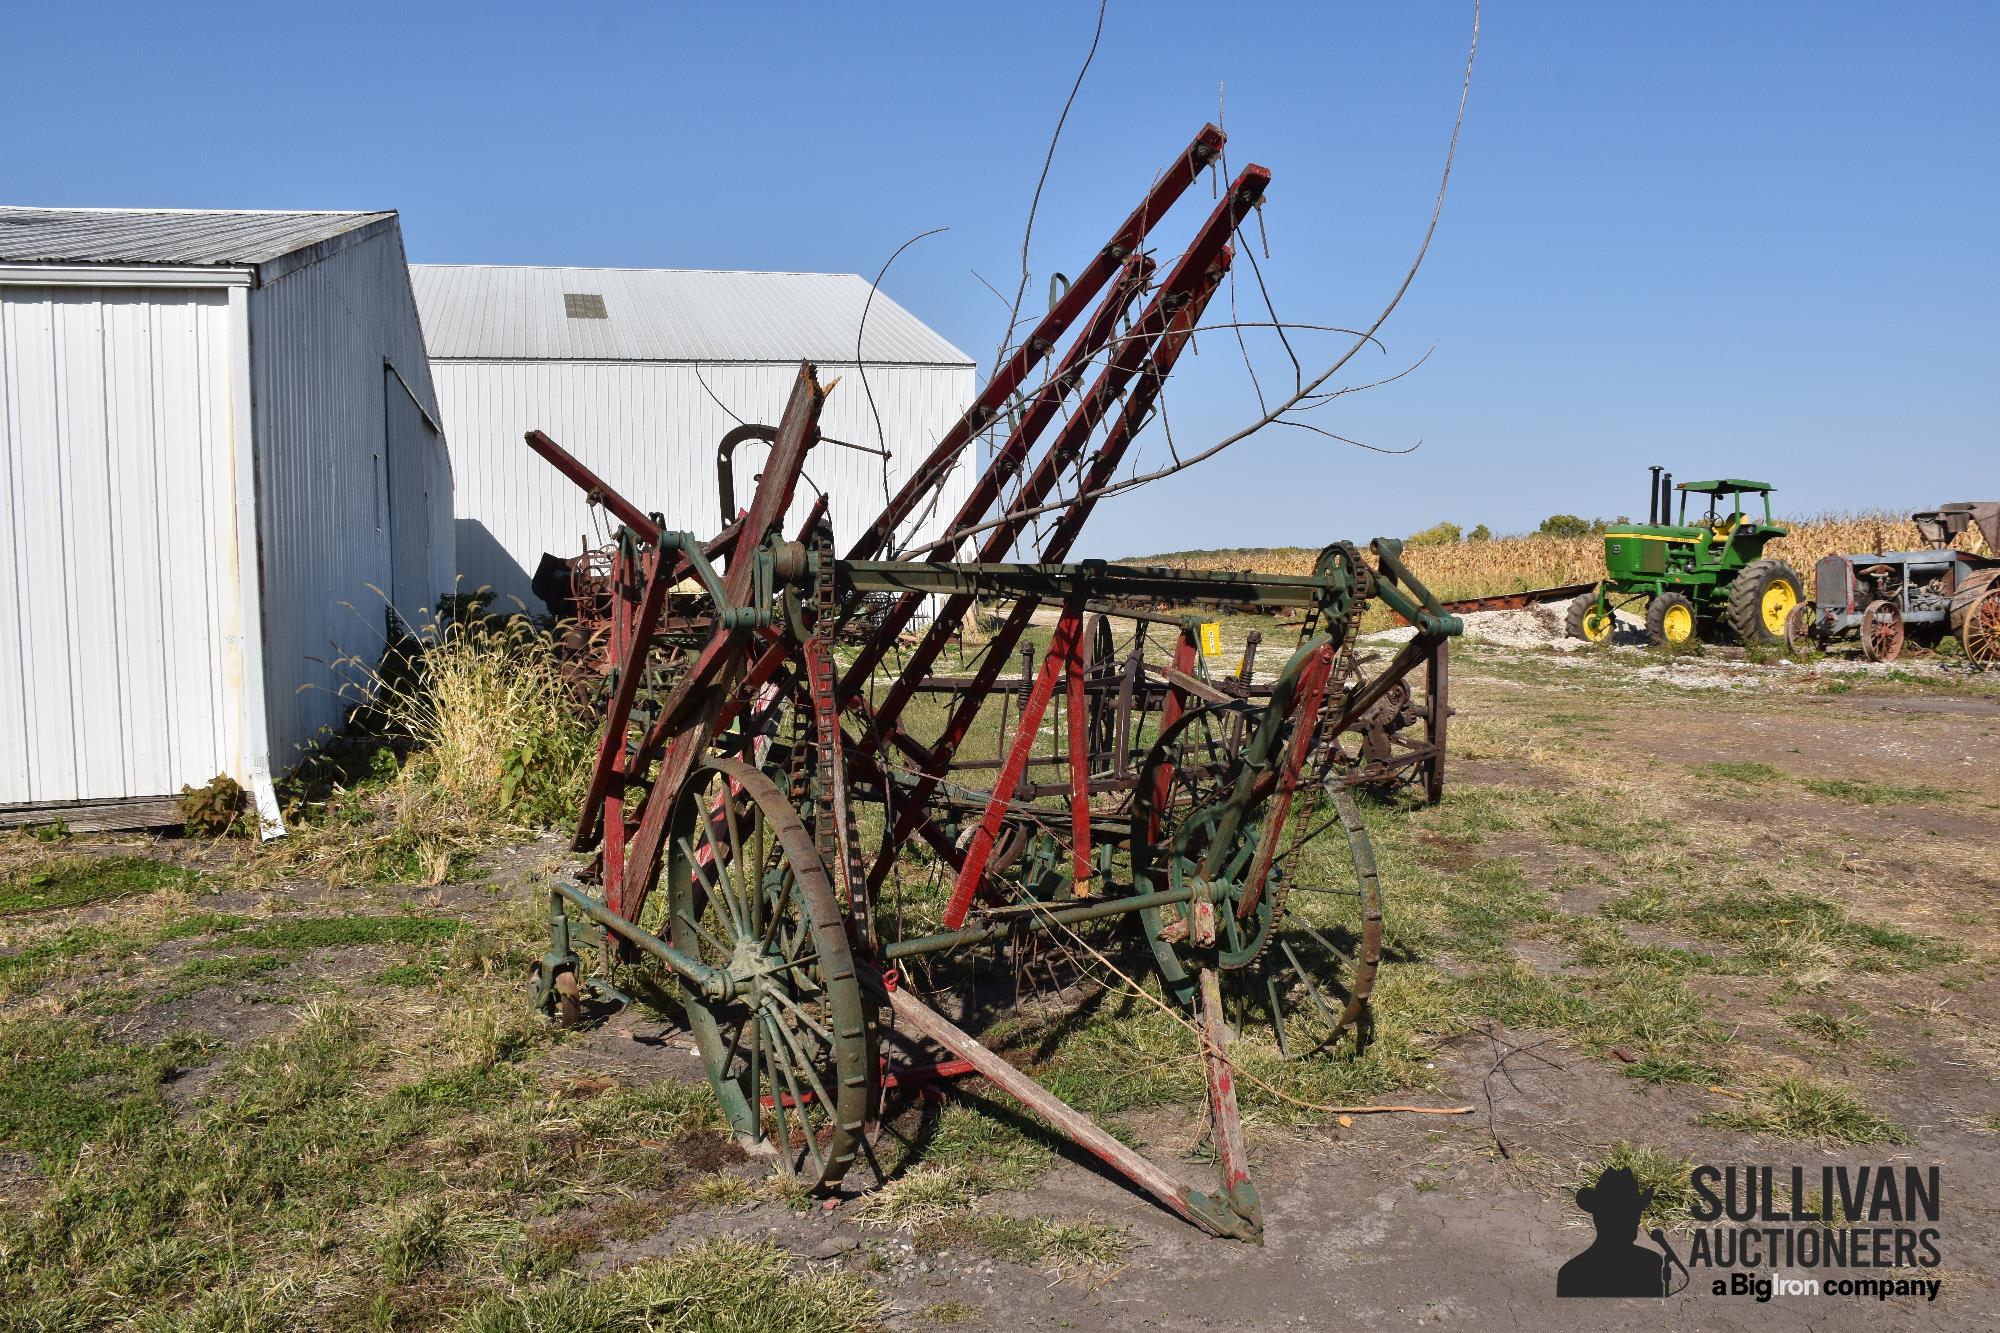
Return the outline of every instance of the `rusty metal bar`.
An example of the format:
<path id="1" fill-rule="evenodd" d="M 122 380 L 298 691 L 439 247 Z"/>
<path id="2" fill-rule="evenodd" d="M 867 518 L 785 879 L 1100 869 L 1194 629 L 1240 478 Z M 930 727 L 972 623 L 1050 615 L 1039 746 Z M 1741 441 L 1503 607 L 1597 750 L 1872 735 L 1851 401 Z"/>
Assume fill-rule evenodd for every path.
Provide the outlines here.
<path id="1" fill-rule="evenodd" d="M 971 1036 L 901 988 L 883 991 L 900 1025 L 924 1037 L 974 1066 L 983 1076 L 1184 1219 L 1218 1236 L 1238 1235 L 1241 1228 L 1231 1227 L 1209 1200 L 1174 1180 L 1168 1173 L 1102 1129 Z"/>
<path id="2" fill-rule="evenodd" d="M 893 532 L 951 472 L 963 448 L 991 421 L 1039 361 L 1048 355 L 1084 308 L 1142 245 L 1153 225 L 1167 212 L 1208 164 L 1218 159 L 1227 136 L 1210 123 L 1158 178 L 1152 189 L 997 372 L 964 415 L 947 432 L 849 552 L 850 559 L 867 559 L 879 553 Z"/>

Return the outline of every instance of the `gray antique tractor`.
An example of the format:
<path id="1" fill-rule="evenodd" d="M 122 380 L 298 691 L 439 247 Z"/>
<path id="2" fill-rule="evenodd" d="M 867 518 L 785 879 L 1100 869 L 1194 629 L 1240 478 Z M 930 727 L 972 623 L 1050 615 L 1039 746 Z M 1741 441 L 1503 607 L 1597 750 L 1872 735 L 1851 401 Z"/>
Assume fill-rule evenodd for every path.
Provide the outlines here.
<path id="1" fill-rule="evenodd" d="M 1816 564 L 1816 602 L 1799 604 L 1786 620 L 1786 639 L 1795 645 L 1809 639 L 1823 646 L 1853 634 L 1869 661 L 1893 662 L 1911 638 L 1934 645 L 1948 634 L 1956 636 L 1968 660 L 1982 667 L 2000 663 L 2000 554 L 1978 555 L 1956 548 L 1953 543 L 1969 526 L 1980 532 L 1990 553 L 2000 553 L 2000 502 L 1955 502 L 1911 515 L 1929 548 L 1921 551 L 1827 555 Z"/>

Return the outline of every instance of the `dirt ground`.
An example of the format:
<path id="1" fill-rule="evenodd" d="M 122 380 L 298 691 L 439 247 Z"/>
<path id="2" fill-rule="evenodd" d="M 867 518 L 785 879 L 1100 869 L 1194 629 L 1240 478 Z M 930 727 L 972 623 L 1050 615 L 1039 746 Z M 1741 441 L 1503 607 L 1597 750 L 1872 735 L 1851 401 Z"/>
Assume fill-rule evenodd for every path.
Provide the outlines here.
<path id="1" fill-rule="evenodd" d="M 1725 653 L 1668 661 L 1645 649 L 1566 653 L 1475 638 L 1455 656 L 1453 756 L 1441 807 L 1382 801 L 1369 809 L 1390 905 L 1392 949 L 1378 997 L 1384 1046 L 1346 1101 L 1472 1108 L 1464 1116 L 1346 1115 L 1252 1106 L 1247 1134 L 1267 1222 L 1262 1246 L 1207 1239 L 1024 1121 L 985 1083 L 964 1082 L 948 1115 L 964 1155 L 908 1153 L 890 1174 L 983 1181 L 925 1208 L 791 1197 L 705 1118 L 700 1058 L 666 1011 L 634 1007 L 567 1035 L 518 1015 L 520 967 L 537 953 L 535 884 L 561 859 L 553 838 L 489 854 L 459 882 L 433 889 L 254 882 L 230 850 L 134 839 L 10 846 L 18 869 L 94 856 L 170 861 L 200 877 L 70 905 L 29 903 L 0 918 L 0 967 L 16 1029 L 0 1099 L 0 1194 L 20 1228 L 76 1230 L 74 1246 L 6 1242 L 3 1327 L 148 1327 L 567 1328 L 548 1293 L 666 1260 L 716 1236 L 776 1246 L 792 1274 L 831 1274 L 880 1298 L 868 1321 L 900 1328 L 1268 1329 L 1350 1327 L 1983 1328 L 2000 1324 L 2000 988 L 1993 970 L 2000 890 L 2000 682 L 1932 664 L 1856 672 L 1843 664 L 1754 664 Z M 1717 1297 L 1708 1271 L 1667 1299 L 1555 1300 L 1556 1270 L 1592 1238 L 1573 1193 L 1606 1162 L 1640 1159 L 1646 1180 L 1682 1180 L 1691 1164 L 1939 1167 L 1938 1298 Z M 76 1178 L 123 1190 L 147 1142 L 187 1146 L 222 1123 L 270 1132 L 242 1110 L 261 1087 L 308 1087 L 312 1052 L 335 1011 L 359 1033 L 325 1059 L 353 1072 L 271 1114 L 410 1122 L 348 1166 L 350 1187 L 293 1178 L 257 1212 L 260 1239 L 219 1241 L 229 1204 L 204 1203 L 160 1224 L 147 1245 L 193 1236 L 191 1270 L 227 1274 L 191 1290 L 157 1276 L 83 1297 L 80 1274 L 118 1234 L 66 1193 Z M 1164 1094 L 1111 1100 L 1103 1118 L 1182 1178 L 1204 1183 L 1199 1100 Z M 79 1074 L 46 1069 L 49 1044 L 85 1030 L 108 1054 Z M 1682 1202 L 1661 1215 L 1679 1255 L 1695 1227 Z M 227 1311 L 199 1293 L 215 1281 L 245 1290 Z M 440 1222 L 412 1232 L 434 1184 Z M 993 1175 L 983 1144 L 1024 1165 Z M 749 1309 L 713 1327 L 762 1327 Z M 1084 1076 L 1059 1052 L 1044 1067 Z M 94 1087 L 117 1114 L 90 1110 Z"/>

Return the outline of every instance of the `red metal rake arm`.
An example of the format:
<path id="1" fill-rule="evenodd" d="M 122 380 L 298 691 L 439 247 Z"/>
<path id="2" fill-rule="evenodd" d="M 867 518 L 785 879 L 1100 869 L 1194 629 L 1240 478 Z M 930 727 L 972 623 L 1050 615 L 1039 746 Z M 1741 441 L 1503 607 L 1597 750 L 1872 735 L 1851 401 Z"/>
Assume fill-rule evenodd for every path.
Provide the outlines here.
<path id="1" fill-rule="evenodd" d="M 1213 124 L 1205 125 L 1190 144 L 1161 175 L 1152 189 L 1070 287 L 1002 366 L 971 406 L 912 474 L 887 507 L 849 551 L 848 559 L 872 559 L 882 550 L 893 533 L 949 474 L 961 451 L 1000 410 L 1039 361 L 1048 354 L 1088 303 L 1112 278 L 1126 258 L 1139 250 L 1150 230 L 1219 154 L 1227 137 Z"/>

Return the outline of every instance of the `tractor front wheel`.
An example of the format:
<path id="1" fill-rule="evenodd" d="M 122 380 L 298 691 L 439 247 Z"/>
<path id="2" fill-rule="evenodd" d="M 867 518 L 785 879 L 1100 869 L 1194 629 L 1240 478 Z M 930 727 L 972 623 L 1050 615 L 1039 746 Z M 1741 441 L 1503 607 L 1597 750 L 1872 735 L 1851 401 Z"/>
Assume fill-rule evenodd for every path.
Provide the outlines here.
<path id="1" fill-rule="evenodd" d="M 1901 611 L 1895 603 L 1885 600 L 1877 600 L 1868 604 L 1863 613 L 1860 628 L 1860 641 L 1866 658 L 1873 662 L 1892 663 L 1899 657 L 1905 642 L 1905 627 Z"/>
<path id="2" fill-rule="evenodd" d="M 1730 586 L 1728 604 L 1728 621 L 1738 640 L 1746 646 L 1773 646 L 1783 642 L 1787 619 L 1792 609 L 1803 600 L 1803 583 L 1796 571 L 1784 561 L 1761 558 L 1745 567 Z"/>
<path id="3" fill-rule="evenodd" d="M 1614 618 L 1608 607 L 1600 605 L 1598 593 L 1594 591 L 1579 596 L 1572 600 L 1567 609 L 1565 625 L 1567 636 L 1598 644 L 1610 642 L 1614 628 Z"/>
<path id="4" fill-rule="evenodd" d="M 1654 646 L 1678 648 L 1693 642 L 1696 636 L 1696 616 L 1692 603 L 1684 595 L 1668 592 L 1652 599 L 1648 606 L 1646 620 L 1649 639 Z"/>

